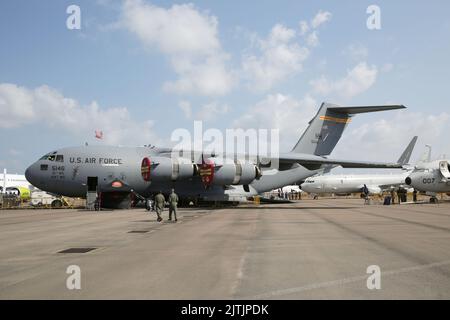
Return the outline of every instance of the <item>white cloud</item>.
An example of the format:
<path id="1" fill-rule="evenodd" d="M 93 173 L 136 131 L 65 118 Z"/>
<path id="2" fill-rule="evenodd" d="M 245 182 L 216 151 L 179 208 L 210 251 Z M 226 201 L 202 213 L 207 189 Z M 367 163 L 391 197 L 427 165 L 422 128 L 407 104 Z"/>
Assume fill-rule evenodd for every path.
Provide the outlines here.
<path id="1" fill-rule="evenodd" d="M 330 12 L 320 10 L 312 20 L 311 23 L 311 27 L 315 29 L 319 27 L 321 25 L 330 20 L 332 15 L 331 14 Z"/>
<path id="2" fill-rule="evenodd" d="M 215 121 L 218 117 L 226 114 L 230 109 L 227 104 L 221 104 L 215 101 L 205 104 L 199 109 L 198 109 L 196 113 L 190 102 L 184 100 L 179 102 L 179 107 L 183 112 L 186 118 L 187 119 L 191 119 L 205 121 Z"/>
<path id="3" fill-rule="evenodd" d="M 315 31 L 314 31 L 308 35 L 307 40 L 307 44 L 311 47 L 315 47 L 319 45 L 319 41 L 317 32 Z"/>
<path id="4" fill-rule="evenodd" d="M 297 100 L 289 96 L 278 94 L 267 95 L 267 97 L 250 108 L 237 119 L 234 121 L 233 126 L 236 128 L 251 129 L 280 129 L 280 148 L 285 151 L 290 150 L 298 140 L 317 110 L 318 106 L 317 102 L 307 94 L 302 100 Z"/>
<path id="5" fill-rule="evenodd" d="M 179 107 L 183 112 L 187 119 L 191 119 L 205 121 L 215 121 L 219 117 L 226 114 L 231 108 L 226 104 L 221 104 L 215 101 L 205 104 L 198 109 L 196 113 L 190 102 L 184 100 L 179 102 Z"/>
<path id="6" fill-rule="evenodd" d="M 126 108 L 114 108 L 102 109 L 95 101 L 85 106 L 73 99 L 64 97 L 59 91 L 45 85 L 32 89 L 21 87 L 14 84 L 8 84 L 2 83 L 0 87 L 0 128 L 7 128 L 20 127 L 27 124 L 38 124 L 44 127 L 53 128 L 67 132 L 84 139 L 93 137 L 95 129 L 101 129 L 104 133 L 104 142 L 117 145 L 121 143 L 132 144 L 155 142 L 156 137 L 152 131 L 152 121 L 134 122 Z"/>
<path id="7" fill-rule="evenodd" d="M 259 39 L 258 46 L 259 55 L 253 54 L 244 55 L 242 65 L 244 76 L 248 82 L 248 86 L 255 91 L 261 91 L 268 90 L 276 84 L 297 73 L 302 70 L 302 64 L 309 54 L 309 50 L 295 42 L 296 33 L 295 30 L 287 28 L 281 24 L 277 24 L 272 29 L 270 33 L 266 39 Z"/>
<path id="8" fill-rule="evenodd" d="M 343 52 L 343 54 L 350 57 L 352 60 L 357 61 L 363 61 L 367 59 L 369 54 L 368 48 L 363 45 L 359 44 L 350 44 Z"/>
<path id="9" fill-rule="evenodd" d="M 381 69 L 381 72 L 385 73 L 389 73 L 390 72 L 394 69 L 394 65 L 391 63 L 387 63 L 383 65 Z"/>
<path id="10" fill-rule="evenodd" d="M 205 57 L 205 60 L 201 61 L 195 61 L 189 58 L 185 60 L 181 59 L 172 63 L 174 69 L 180 78 L 173 82 L 166 82 L 163 87 L 165 91 L 181 94 L 197 94 L 206 96 L 215 95 L 223 95 L 229 92 L 231 89 L 235 80 L 233 72 L 228 72 L 224 63 L 225 58 L 218 53 L 218 55 Z"/>
<path id="11" fill-rule="evenodd" d="M 217 34 L 218 22 L 217 18 L 205 12 L 199 12 L 193 4 L 174 5 L 168 9 L 145 3 L 140 0 L 125 0 L 122 12 L 122 23 L 124 27 L 134 34 L 150 49 L 156 48 L 167 55 L 178 78 L 173 82 L 167 82 L 164 86 L 165 90 L 179 94 L 222 95 L 230 91 L 234 82 L 233 73 L 228 71 L 226 64 L 228 57 L 223 51 Z"/>
<path id="12" fill-rule="evenodd" d="M 186 101 L 182 100 L 184 101 L 180 101 L 178 106 L 183 112 L 186 118 L 189 119 L 192 117 L 192 108 L 190 102 Z"/>
<path id="13" fill-rule="evenodd" d="M 9 83 L 2 83 L 0 86 L 0 128 L 10 128 L 19 126 L 33 119 L 35 116 L 32 103 L 32 98 L 26 89 Z"/>
<path id="14" fill-rule="evenodd" d="M 197 119 L 195 120 L 209 121 L 213 121 L 217 120 L 218 117 L 223 115 L 227 113 L 230 109 L 228 105 L 224 104 L 221 104 L 217 102 L 212 102 L 202 106 L 200 110 L 196 114 L 195 118 Z"/>
<path id="15" fill-rule="evenodd" d="M 123 21 L 126 27 L 140 38 L 140 40 L 150 47 L 157 47 L 162 51 L 169 54 L 183 54 L 193 55 L 213 53 L 220 48 L 220 44 L 217 38 L 217 18 L 197 11 L 193 4 L 174 5 L 169 9 L 162 8 L 139 0 L 125 0 L 123 10 Z"/>
<path id="16" fill-rule="evenodd" d="M 325 23 L 330 20 L 332 16 L 330 12 L 320 10 L 313 19 L 309 23 L 305 21 L 301 21 L 299 25 L 300 27 L 300 35 L 306 39 L 307 44 L 311 47 L 315 47 L 319 45 L 319 41 L 318 32 L 317 28 Z"/>
<path id="17" fill-rule="evenodd" d="M 309 32 L 309 26 L 308 22 L 304 21 L 302 21 L 298 24 L 300 25 L 300 35 L 302 35 L 302 36 Z"/>
<path id="18" fill-rule="evenodd" d="M 227 94 L 236 86 L 240 79 L 244 80 L 249 88 L 255 91 L 265 91 L 301 71 L 303 63 L 309 55 L 310 51 L 308 47 L 300 45 L 296 31 L 277 23 L 266 38 L 261 38 L 256 35 L 252 36 L 256 49 L 243 54 L 240 73 L 230 67 L 230 57 L 222 48 L 218 35 L 218 18 L 205 11 L 201 11 L 192 4 L 173 5 L 169 8 L 164 8 L 138 0 L 125 0 L 122 12 L 122 26 L 137 36 L 146 47 L 151 50 L 157 49 L 167 56 L 178 78 L 164 82 L 163 89 L 168 92 L 191 95 L 193 94 L 206 96 Z M 319 38 L 316 29 L 331 18 L 331 13 L 324 11 L 319 11 L 310 23 L 304 21 L 300 22 L 300 36 L 305 36 L 305 42 L 311 48 L 319 45 Z"/>
<path id="19" fill-rule="evenodd" d="M 310 82 L 315 93 L 326 95 L 334 94 L 347 99 L 351 98 L 367 90 L 375 83 L 378 72 L 377 67 L 373 65 L 369 66 L 366 62 L 361 62 L 352 69 L 347 71 L 347 75 L 343 78 L 333 82 L 324 76 Z"/>
<path id="20" fill-rule="evenodd" d="M 331 19 L 332 15 L 330 12 L 326 11 L 319 10 L 319 11 L 316 15 L 311 21 L 309 24 L 307 21 L 300 21 L 299 25 L 300 29 L 300 36 L 304 36 L 313 29 L 316 29 L 327 22 Z"/>

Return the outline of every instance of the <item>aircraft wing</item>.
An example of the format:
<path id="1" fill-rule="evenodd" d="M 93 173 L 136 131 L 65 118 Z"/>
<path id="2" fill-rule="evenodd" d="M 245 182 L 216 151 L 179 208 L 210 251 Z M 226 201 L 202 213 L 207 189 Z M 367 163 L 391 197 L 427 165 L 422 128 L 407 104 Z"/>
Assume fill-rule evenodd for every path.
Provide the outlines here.
<path id="1" fill-rule="evenodd" d="M 398 163 L 388 163 L 376 162 L 362 161 L 342 160 L 330 159 L 323 157 L 306 154 L 292 153 L 288 153 L 284 154 L 280 154 L 279 159 L 280 163 L 287 164 L 292 163 L 297 163 L 309 169 L 314 169 L 323 165 L 334 165 L 341 166 L 344 168 L 368 168 L 391 169 L 401 169 L 402 165 Z"/>

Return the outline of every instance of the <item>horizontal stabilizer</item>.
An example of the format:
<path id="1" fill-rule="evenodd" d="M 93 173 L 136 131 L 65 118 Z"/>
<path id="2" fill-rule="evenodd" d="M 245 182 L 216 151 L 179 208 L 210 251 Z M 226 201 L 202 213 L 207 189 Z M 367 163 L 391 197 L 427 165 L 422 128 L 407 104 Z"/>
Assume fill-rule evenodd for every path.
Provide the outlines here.
<path id="1" fill-rule="evenodd" d="M 381 106 L 365 106 L 343 107 L 332 107 L 327 109 L 333 112 L 352 115 L 357 114 L 375 112 L 387 111 L 392 110 L 403 109 L 407 108 L 403 105 L 385 105 Z"/>

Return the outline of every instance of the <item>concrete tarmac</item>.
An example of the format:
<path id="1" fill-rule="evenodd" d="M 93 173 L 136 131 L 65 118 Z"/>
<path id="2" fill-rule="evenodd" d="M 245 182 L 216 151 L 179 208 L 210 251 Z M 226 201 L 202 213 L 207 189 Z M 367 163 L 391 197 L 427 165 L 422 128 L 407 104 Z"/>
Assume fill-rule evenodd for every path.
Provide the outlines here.
<path id="1" fill-rule="evenodd" d="M 364 205 L 360 199 L 322 199 L 301 201 L 290 204 L 264 205 L 257 206 L 249 205 L 220 209 L 179 209 L 179 223 L 167 222 L 167 210 L 163 215 L 165 222 L 156 223 L 156 214 L 141 209 L 92 212 L 77 210 L 0 210 L 0 299 L 450 299 L 450 203 L 392 206 Z M 67 268 L 72 265 L 80 266 L 81 273 L 81 290 L 69 290 L 66 285 Z M 367 267 L 377 265 L 381 271 L 381 289 L 369 290 Z M 70 248 L 96 248 L 86 253 L 59 253 Z"/>

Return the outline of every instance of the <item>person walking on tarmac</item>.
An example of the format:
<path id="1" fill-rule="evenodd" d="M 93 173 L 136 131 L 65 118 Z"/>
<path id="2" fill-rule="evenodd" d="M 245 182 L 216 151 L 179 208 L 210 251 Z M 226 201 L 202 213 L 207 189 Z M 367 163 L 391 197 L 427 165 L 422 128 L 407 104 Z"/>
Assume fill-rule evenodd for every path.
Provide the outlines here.
<path id="1" fill-rule="evenodd" d="M 94 203 L 94 210 L 96 211 L 100 211 L 100 200 L 99 196 L 97 196 Z"/>
<path id="2" fill-rule="evenodd" d="M 176 211 L 177 209 L 177 204 L 179 200 L 177 195 L 174 190 L 173 188 L 171 191 L 171 193 L 169 196 L 169 219 L 167 220 L 171 221 L 172 219 L 172 211 L 174 214 L 174 220 L 176 223 L 177 219 Z"/>
<path id="3" fill-rule="evenodd" d="M 161 214 L 164 208 L 165 202 L 165 198 L 161 191 L 155 196 L 155 207 L 157 215 L 157 220 L 158 222 L 162 221 L 162 219 Z"/>
<path id="4" fill-rule="evenodd" d="M 365 183 L 362 189 L 362 190 L 364 197 L 365 200 L 365 204 L 369 204 L 370 203 L 369 198 L 369 190 L 366 184 Z"/>

